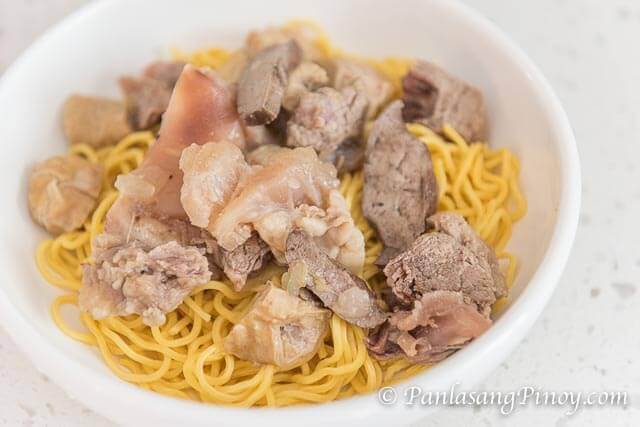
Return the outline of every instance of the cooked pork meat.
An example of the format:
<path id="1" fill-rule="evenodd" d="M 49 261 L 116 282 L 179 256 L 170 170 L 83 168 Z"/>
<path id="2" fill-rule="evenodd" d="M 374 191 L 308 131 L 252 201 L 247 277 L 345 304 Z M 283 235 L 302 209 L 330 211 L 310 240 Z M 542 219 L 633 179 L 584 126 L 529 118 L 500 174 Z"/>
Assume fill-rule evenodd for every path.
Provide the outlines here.
<path id="1" fill-rule="evenodd" d="M 367 101 L 354 87 L 350 86 L 338 91 L 329 87 L 323 87 L 316 91 L 303 94 L 296 109 L 287 126 L 287 145 L 291 147 L 311 147 L 315 149 L 321 159 L 326 160 L 334 157 L 334 153 L 340 144 L 349 139 L 358 137 L 363 130 L 364 114 L 367 107 Z"/>
<path id="2" fill-rule="evenodd" d="M 322 67 L 315 63 L 310 61 L 304 61 L 295 68 L 290 74 L 283 101 L 282 103 L 283 107 L 290 111 L 294 111 L 303 95 L 308 92 L 313 91 L 327 84 L 329 80 L 327 73 Z"/>
<path id="3" fill-rule="evenodd" d="M 441 131 L 443 125 L 449 124 L 469 142 L 483 141 L 486 137 L 487 123 L 482 93 L 476 88 L 449 74 L 437 66 L 431 63 L 420 61 L 413 65 L 402 81 L 404 94 L 403 99 L 405 106 L 403 110 L 404 121 L 422 123 L 437 132 Z"/>
<path id="4" fill-rule="evenodd" d="M 368 338 L 368 346 L 375 357 L 382 359 L 404 357 L 413 363 L 434 363 L 447 357 L 470 341 L 483 333 L 492 324 L 491 319 L 480 314 L 474 305 L 466 302 L 461 292 L 439 290 L 426 293 L 415 301 L 412 309 L 400 311 L 393 313 L 387 322 Z"/>
<path id="5" fill-rule="evenodd" d="M 324 305 L 345 320 L 361 327 L 370 328 L 374 327 L 385 321 L 386 317 L 378 305 L 374 294 L 363 280 L 344 269 L 327 256 L 307 233 L 301 230 L 294 230 L 288 236 L 285 256 L 288 264 L 304 263 L 307 273 L 306 287 L 320 299 Z"/>
<path id="6" fill-rule="evenodd" d="M 270 254 L 269 246 L 254 232 L 249 239 L 232 251 L 227 251 L 221 248 L 221 265 L 225 274 L 234 285 L 234 288 L 239 291 L 243 288 L 246 283 L 247 279 L 251 273 L 259 270 L 269 260 Z"/>
<path id="7" fill-rule="evenodd" d="M 367 101 L 368 105 L 366 115 L 366 119 L 373 119 L 380 110 L 390 99 L 393 94 L 393 87 L 392 83 L 371 66 L 361 61 L 344 58 L 333 59 L 329 64 L 329 68 L 331 75 L 332 86 L 339 90 L 353 85 Z"/>
<path id="8" fill-rule="evenodd" d="M 499 269 L 495 254 L 475 233 L 462 217 L 454 213 L 438 213 L 428 220 L 433 225 L 436 231 L 423 234 L 404 252 L 389 261 L 384 270 L 388 284 L 399 299 L 406 303 L 419 298 L 426 293 L 437 290 L 444 290 L 460 292 L 465 296 L 465 301 L 477 306 L 480 313 L 488 316 L 492 304 L 499 298 L 506 295 L 507 291 L 504 278 Z"/>
<path id="9" fill-rule="evenodd" d="M 195 248 L 186 248 L 175 242 L 170 242 L 147 251 L 141 248 L 134 243 L 107 248 L 99 248 L 95 261 L 102 266 L 98 269 L 84 265 L 83 286 L 80 291 L 79 304 L 82 309 L 88 312 L 96 319 L 133 314 L 141 315 L 144 323 L 150 326 L 158 326 L 165 322 L 165 313 L 175 309 L 194 288 L 207 282 L 211 276 L 206 257 Z"/>
<path id="10" fill-rule="evenodd" d="M 124 104 L 105 98 L 74 95 L 68 98 L 63 107 L 63 128 L 68 141 L 72 144 L 85 143 L 95 148 L 107 145 L 114 144 L 131 132 Z"/>
<path id="11" fill-rule="evenodd" d="M 246 124 L 251 126 L 262 125 L 269 123 L 276 119 L 280 110 L 288 82 L 288 74 L 301 62 L 302 51 L 294 40 L 284 43 L 271 46 L 260 52 L 250 60 L 243 72 L 238 83 L 238 92 L 237 96 L 238 112 Z"/>
<path id="12" fill-rule="evenodd" d="M 315 354 L 327 332 L 329 325 L 330 311 L 316 306 L 270 284 L 258 296 L 249 311 L 232 329 L 228 336 L 224 340 L 224 350 L 244 360 L 249 360 L 257 363 L 272 364 L 284 369 L 290 369 L 307 361 Z"/>
<path id="13" fill-rule="evenodd" d="M 149 65 L 140 77 L 124 77 L 120 79 L 120 86 L 125 96 L 128 119 L 131 126 L 136 130 L 147 129 L 160 122 L 161 117 L 168 106 L 173 89 L 185 65 L 181 62 L 156 62 Z"/>
<path id="14" fill-rule="evenodd" d="M 192 224 L 198 227 L 205 228 L 217 217 L 229 200 L 240 180 L 250 169 L 244 160 L 244 155 L 238 147 L 227 141 L 220 141 L 201 145 L 193 144 L 183 150 L 180 159 L 179 166 L 184 175 L 180 196 L 181 203 Z"/>
<path id="15" fill-rule="evenodd" d="M 389 259 L 407 248 L 426 228 L 426 218 L 436 211 L 437 203 L 437 186 L 430 155 L 427 147 L 407 130 L 401 116 L 402 102 L 396 101 L 389 105 L 376 120 L 370 133 L 365 155 L 364 172 L 364 183 L 362 207 L 364 215 L 375 227 L 385 247 L 376 263 L 380 265 L 386 264 Z"/>
<path id="16" fill-rule="evenodd" d="M 30 212 L 34 220 L 52 234 L 56 234 L 74 230 L 83 224 L 95 207 L 102 184 L 102 172 L 101 167 L 79 156 L 73 155 L 53 157 L 36 165 L 31 173 L 29 178 L 28 197 Z"/>
<path id="17" fill-rule="evenodd" d="M 361 233 L 355 226 L 345 202 L 338 190 L 338 182 L 335 169 L 330 165 L 319 161 L 314 151 L 310 149 L 290 149 L 278 146 L 268 145 L 253 151 L 248 156 L 253 166 L 249 165 L 238 148 L 224 141 L 200 146 L 194 145 L 184 150 L 180 165 L 184 173 L 184 182 L 181 192 L 182 203 L 193 225 L 208 229 L 224 251 L 231 252 L 242 246 L 255 229 L 277 258 L 282 261 L 288 233 L 295 227 L 303 228 L 312 235 L 327 253 L 352 271 L 359 272 L 364 260 L 364 241 Z"/>
<path id="18" fill-rule="evenodd" d="M 216 218 L 210 221 L 207 228 L 225 250 L 232 251 L 245 242 L 254 229 L 268 245 L 278 260 L 283 261 L 287 235 L 296 227 L 302 228 L 310 234 L 328 255 L 353 272 L 360 272 L 364 261 L 364 240 L 362 234 L 355 226 L 345 201 L 339 191 L 335 167 L 320 161 L 314 151 L 309 148 L 290 149 L 266 146 L 261 148 L 259 153 L 250 156 L 255 163 L 250 172 L 240 178 L 231 198 Z M 236 170 L 249 167 L 244 160 L 239 160 L 235 163 L 227 162 L 224 168 Z M 216 157 L 213 153 L 209 164 L 216 164 Z M 228 176 L 223 167 L 217 174 Z"/>
<path id="19" fill-rule="evenodd" d="M 316 44 L 317 34 L 316 29 L 306 26 L 293 26 L 291 27 L 269 27 L 262 30 L 250 32 L 245 41 L 245 49 L 249 57 L 253 57 L 266 48 L 274 45 L 288 42 L 293 40 L 300 46 L 305 60 L 316 61 L 321 59 L 323 54 Z"/>

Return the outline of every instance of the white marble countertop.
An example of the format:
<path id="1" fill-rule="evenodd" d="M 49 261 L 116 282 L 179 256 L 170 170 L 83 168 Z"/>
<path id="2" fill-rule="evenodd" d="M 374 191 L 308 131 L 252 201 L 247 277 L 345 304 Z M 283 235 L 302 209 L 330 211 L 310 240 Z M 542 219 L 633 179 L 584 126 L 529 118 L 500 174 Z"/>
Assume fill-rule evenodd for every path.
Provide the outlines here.
<path id="1" fill-rule="evenodd" d="M 626 409 L 614 407 L 586 408 L 572 416 L 565 415 L 566 409 L 529 407 L 505 417 L 495 407 L 475 408 L 446 408 L 422 424 L 435 426 L 454 425 L 593 425 L 640 425 L 640 340 L 637 333 L 640 275 L 640 236 L 636 222 L 640 215 L 640 56 L 637 45 L 640 38 L 640 3 L 632 0 L 547 0 L 510 2 L 502 0 L 466 0 L 469 4 L 491 19 L 517 42 L 539 66 L 552 83 L 569 115 L 577 136 L 583 171 L 583 204 L 577 239 L 567 268 L 552 300 L 531 332 L 512 355 L 480 387 L 487 390 L 516 390 L 525 385 L 560 391 L 626 390 L 631 402 Z M 114 424 L 67 397 L 63 391 L 34 369 L 4 332 L 0 329 L 0 423 L 5 425 L 106 426 Z M 84 0 L 0 0 L 0 73 L 42 31 L 82 4 Z"/>

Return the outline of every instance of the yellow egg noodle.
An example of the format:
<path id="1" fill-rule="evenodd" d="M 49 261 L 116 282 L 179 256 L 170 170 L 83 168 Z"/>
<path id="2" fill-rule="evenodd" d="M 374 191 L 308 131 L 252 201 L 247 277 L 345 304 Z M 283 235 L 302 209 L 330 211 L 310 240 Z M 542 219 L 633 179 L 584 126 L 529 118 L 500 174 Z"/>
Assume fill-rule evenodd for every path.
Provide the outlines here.
<path id="1" fill-rule="evenodd" d="M 139 165 L 156 135 L 151 131 L 131 133 L 116 145 L 96 150 L 86 145 L 75 145 L 69 150 L 103 166 L 104 186 L 96 209 L 82 228 L 42 242 L 37 249 L 37 265 L 45 280 L 66 292 L 52 302 L 51 313 L 54 321 L 61 331 L 72 338 L 98 349 L 109 368 L 118 376 L 145 389 L 176 397 L 214 403 L 241 406 L 281 406 L 304 403 L 324 402 L 374 390 L 409 377 L 425 369 L 423 365 L 413 365 L 403 360 L 378 361 L 370 356 L 365 345 L 365 332 L 359 327 L 349 324 L 334 314 L 330 321 L 330 330 L 324 342 L 311 360 L 294 369 L 282 370 L 273 366 L 259 366 L 224 353 L 222 340 L 249 309 L 255 295 L 269 279 L 278 284 L 284 268 L 272 265 L 250 280 L 246 290 L 237 293 L 228 281 L 212 281 L 196 290 L 175 310 L 167 314 L 167 322 L 159 327 L 147 327 L 137 315 L 96 320 L 86 313 L 79 313 L 83 331 L 69 324 L 61 312 L 62 306 L 73 306 L 78 313 L 78 292 L 82 284 L 82 263 L 91 262 L 91 240 L 102 231 L 105 215 L 117 197 L 114 182 L 117 175 L 130 172 Z M 468 144 L 450 127 L 444 128 L 444 138 L 421 125 L 412 124 L 407 127 L 430 149 L 439 189 L 439 210 L 455 211 L 463 215 L 476 230 L 508 264 L 505 271 L 509 285 L 513 282 L 516 266 L 514 256 L 505 251 L 514 223 L 526 213 L 526 202 L 518 186 L 519 165 L 515 157 L 506 149 L 494 150 L 484 143 Z M 360 206 L 363 183 L 362 171 L 341 176 L 340 189 L 350 207 L 355 223 L 363 232 L 366 244 L 366 257 L 362 276 L 378 293 L 384 284 L 384 277 L 373 263 L 382 248 L 374 230 L 365 219 Z M 401 90 L 400 79 L 410 65 L 409 61 L 391 58 L 381 61 L 369 61 L 394 82 L 399 95 Z M 209 49 L 187 56 L 189 61 L 199 66 L 219 67 L 231 55 L 223 49 Z M 340 55 L 318 30 L 317 46 L 328 56 Z"/>

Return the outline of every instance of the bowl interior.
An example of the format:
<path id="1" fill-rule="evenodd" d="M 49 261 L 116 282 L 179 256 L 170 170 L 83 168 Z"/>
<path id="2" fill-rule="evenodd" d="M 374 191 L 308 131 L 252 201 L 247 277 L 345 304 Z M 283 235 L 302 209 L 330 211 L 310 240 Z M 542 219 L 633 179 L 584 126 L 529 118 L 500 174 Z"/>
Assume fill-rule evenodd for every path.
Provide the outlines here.
<path id="1" fill-rule="evenodd" d="M 138 2 L 113 1 L 100 3 L 76 14 L 35 44 L 7 73 L 0 88 L 0 134 L 4 138 L 0 186 L 2 190 L 2 219 L 0 253 L 1 299 L 12 315 L 6 315 L 4 327 L 17 336 L 29 339 L 21 345 L 37 361 L 56 360 L 56 373 L 48 373 L 74 394 L 111 393 L 120 381 L 107 370 L 95 351 L 62 336 L 49 317 L 49 304 L 59 292 L 42 281 L 34 265 L 34 248 L 46 235 L 31 222 L 27 209 L 26 192 L 28 172 L 35 162 L 67 150 L 61 127 L 61 106 L 66 97 L 74 92 L 118 97 L 117 76 L 138 72 L 147 61 L 168 56 L 170 47 L 186 50 L 209 46 L 239 47 L 247 30 L 296 18 L 312 18 L 321 24 L 335 43 L 346 50 L 363 55 L 419 57 L 433 61 L 483 89 L 491 124 L 491 143 L 496 147 L 508 147 L 521 159 L 521 183 L 529 204 L 529 212 L 515 228 L 509 249 L 519 257 L 519 268 L 511 299 L 496 326 L 500 326 L 515 305 L 528 295 L 524 293 L 542 262 L 553 236 L 563 195 L 564 143 L 546 93 L 514 50 L 465 9 L 445 1 L 410 0 L 399 3 L 390 1 L 340 1 L 282 0 L 266 2 L 235 1 L 222 3 L 203 0 L 180 2 L 143 0 Z M 497 334 L 484 337 L 454 357 L 412 381 L 427 387 L 440 387 L 450 382 L 479 377 L 488 369 L 483 364 L 481 347 L 501 339 Z M 365 418 L 361 408 L 371 407 L 372 396 L 339 403 L 331 412 L 351 408 L 351 417 Z M 121 388 L 132 395 L 131 401 L 158 402 L 159 397 L 130 388 Z M 97 383 L 83 385 L 65 375 L 73 371 L 89 373 Z M 172 411 L 178 415 L 186 403 L 166 400 L 159 412 Z M 180 416 L 197 417 L 200 411 L 212 411 L 217 408 L 193 404 L 193 411 Z M 153 418 L 148 406 L 142 406 L 139 412 Z M 508 336 L 521 338 L 524 332 L 510 331 Z M 530 310 L 524 301 L 513 310 Z M 102 410 L 100 403 L 84 401 L 95 409 Z M 233 418 L 240 412 L 224 412 Z M 509 331 L 509 325 L 502 325 L 502 331 Z M 32 354 L 43 351 L 51 352 L 47 355 Z M 7 325 L 6 318 L 17 322 Z"/>

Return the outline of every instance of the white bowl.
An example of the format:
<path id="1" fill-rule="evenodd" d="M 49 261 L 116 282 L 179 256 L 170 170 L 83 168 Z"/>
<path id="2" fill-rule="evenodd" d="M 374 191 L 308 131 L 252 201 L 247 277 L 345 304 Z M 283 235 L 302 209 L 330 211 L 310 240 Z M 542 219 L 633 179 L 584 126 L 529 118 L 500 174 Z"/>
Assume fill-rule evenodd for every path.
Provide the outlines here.
<path id="1" fill-rule="evenodd" d="M 427 58 L 438 63 L 484 90 L 490 118 L 492 144 L 512 149 L 522 161 L 521 183 L 529 203 L 529 214 L 517 225 L 509 248 L 522 260 L 509 305 L 489 331 L 457 354 L 406 383 L 433 390 L 447 390 L 454 382 L 467 389 L 492 372 L 524 337 L 552 294 L 569 254 L 576 228 L 580 201 L 579 161 L 572 131 L 563 110 L 545 79 L 525 55 L 488 21 L 458 3 L 445 0 L 348 0 L 290 0 L 213 2 L 206 0 L 183 2 L 149 0 L 135 1 L 115 0 L 94 3 L 77 12 L 40 38 L 5 74 L 0 84 L 0 131 L 3 141 L 0 177 L 2 200 L 2 224 L 0 228 L 0 318 L 4 327 L 38 369 L 87 406 L 119 423 L 137 425 L 243 425 L 256 420 L 264 426 L 335 424 L 363 425 L 408 422 L 427 413 L 398 403 L 390 406 L 379 405 L 376 395 L 365 395 L 328 404 L 276 409 L 240 409 L 181 401 L 142 390 L 117 378 L 106 368 L 95 350 L 72 341 L 54 327 L 48 308 L 57 292 L 40 278 L 34 263 L 34 249 L 45 234 L 31 222 L 26 205 L 27 172 L 35 162 L 67 149 L 61 130 L 60 107 L 71 92 L 117 96 L 116 78 L 123 73 L 136 73 L 146 62 L 167 54 L 169 47 L 191 48 L 215 45 L 238 46 L 247 30 L 304 16 L 319 21 L 336 43 L 350 51 L 373 56 L 391 55 Z"/>

